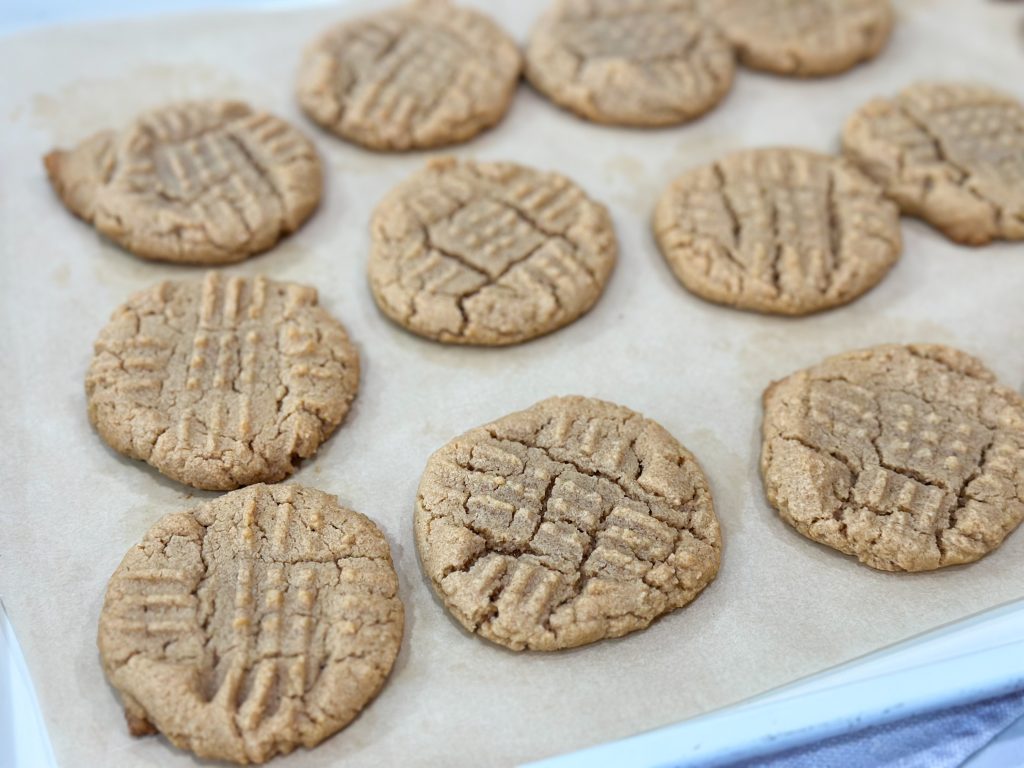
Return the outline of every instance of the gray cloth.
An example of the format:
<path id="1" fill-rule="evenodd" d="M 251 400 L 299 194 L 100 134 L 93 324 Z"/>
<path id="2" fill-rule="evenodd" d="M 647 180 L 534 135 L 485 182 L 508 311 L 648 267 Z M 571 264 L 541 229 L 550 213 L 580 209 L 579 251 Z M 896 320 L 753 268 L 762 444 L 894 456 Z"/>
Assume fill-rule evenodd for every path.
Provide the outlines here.
<path id="1" fill-rule="evenodd" d="M 1024 690 L 976 703 L 911 717 L 825 740 L 811 746 L 793 749 L 743 762 L 744 768 L 952 768 L 960 766 L 1024 714 Z M 1023 754 L 1018 765 L 1024 765 Z"/>

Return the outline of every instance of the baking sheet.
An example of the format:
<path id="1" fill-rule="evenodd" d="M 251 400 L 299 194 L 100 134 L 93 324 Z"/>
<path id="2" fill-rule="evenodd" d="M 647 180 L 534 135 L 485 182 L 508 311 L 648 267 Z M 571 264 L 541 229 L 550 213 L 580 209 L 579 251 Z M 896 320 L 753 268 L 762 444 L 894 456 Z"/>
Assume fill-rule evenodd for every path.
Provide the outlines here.
<path id="1" fill-rule="evenodd" d="M 970 706 L 1012 693 L 1024 696 L 1024 601 L 1015 601 L 886 648 L 731 707 L 623 739 L 528 764 L 527 768 L 670 768 L 735 768 L 758 756 L 758 765 L 786 763 L 785 754 L 798 749 L 790 764 L 807 764 L 806 746 L 822 768 L 844 765 L 830 751 L 836 740 L 849 735 L 848 746 L 871 742 L 873 765 L 890 766 L 898 762 L 887 750 L 910 755 L 915 746 L 897 734 L 904 720 L 931 713 L 948 721 L 951 707 L 966 712 L 955 730 L 928 746 L 945 757 L 944 765 L 952 765 L 953 753 L 943 751 L 967 733 L 991 738 L 999 733 L 998 723 L 987 719 L 983 705 L 973 710 Z M 890 729 L 885 738 L 869 739 L 864 730 Z M 927 755 L 913 754 L 918 766 L 930 765 Z M 918 734 L 915 739 L 920 745 L 935 737 Z M 830 739 L 821 751 L 809 746 Z M 934 731 L 934 722 L 922 732 Z M 954 748 L 963 751 L 963 742 Z"/>
<path id="2" fill-rule="evenodd" d="M 350 727 L 315 750 L 286 758 L 287 765 L 507 765 L 621 737 L 720 707 L 1024 594 L 1024 532 L 1014 533 L 997 553 L 972 566 L 919 575 L 880 574 L 805 539 L 780 522 L 764 500 L 757 469 L 760 391 L 772 380 L 845 349 L 890 341 L 930 341 L 958 345 L 980 356 L 1012 387 L 1024 381 L 1024 245 L 958 248 L 921 223 L 904 220 L 905 257 L 879 287 L 851 306 L 796 321 L 742 313 L 702 302 L 679 287 L 654 246 L 648 220 L 658 195 L 676 174 L 739 147 L 784 143 L 832 151 L 846 114 L 870 96 L 889 93 L 920 77 L 973 77 L 1024 94 L 1024 10 L 1018 4 L 971 0 L 896 0 L 901 20 L 883 57 L 842 77 L 803 83 L 742 71 L 724 105 L 696 124 L 651 132 L 592 126 L 560 111 L 523 86 L 504 124 L 453 153 L 559 169 L 610 206 L 621 245 L 621 259 L 603 298 L 588 316 L 558 333 L 518 347 L 496 350 L 448 348 L 407 334 L 378 314 L 366 284 L 367 224 L 373 206 L 391 186 L 422 165 L 427 154 L 377 155 L 340 142 L 304 121 L 292 99 L 292 83 L 302 46 L 326 24 L 355 12 L 351 5 L 298 11 L 194 16 L 38 30 L 4 39 L 0 47 L 0 366 L 0 472 L 0 591 L 21 640 L 58 758 L 63 765 L 189 765 L 193 759 L 158 738 L 131 739 L 100 668 L 94 638 L 105 582 L 123 554 L 159 516 L 207 498 L 107 449 L 88 425 L 82 383 L 93 339 L 113 309 L 131 292 L 167 277 L 193 277 L 202 270 L 143 262 L 119 250 L 63 210 L 45 181 L 40 156 L 102 128 L 119 126 L 143 109 L 177 98 L 240 97 L 292 119 L 314 137 L 326 163 L 327 191 L 322 208 L 306 227 L 272 251 L 228 271 L 313 283 L 358 344 L 364 365 L 360 393 L 345 424 L 295 476 L 295 481 L 328 490 L 381 524 L 392 546 L 407 612 L 406 637 L 392 677 L 379 698 Z M 696 602 L 632 636 L 554 655 L 511 653 L 464 633 L 438 604 L 418 568 L 411 523 L 417 481 L 429 454 L 457 433 L 548 396 L 569 392 L 619 401 L 659 421 L 700 457 L 712 486 L 725 541 L 721 575 Z M 543 0 L 478 0 L 521 41 Z"/>

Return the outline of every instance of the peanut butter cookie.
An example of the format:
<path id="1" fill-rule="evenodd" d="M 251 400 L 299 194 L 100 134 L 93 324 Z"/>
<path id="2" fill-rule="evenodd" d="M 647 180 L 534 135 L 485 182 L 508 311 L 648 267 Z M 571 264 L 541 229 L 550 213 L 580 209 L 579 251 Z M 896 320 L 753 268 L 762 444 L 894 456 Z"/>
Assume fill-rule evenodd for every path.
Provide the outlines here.
<path id="1" fill-rule="evenodd" d="M 161 732 L 175 745 L 202 757 L 258 764 L 301 745 L 310 749 L 345 726 L 378 694 L 397 656 L 402 636 L 404 615 L 388 545 L 380 530 L 365 516 L 341 507 L 332 495 L 295 485 L 256 485 L 160 519 L 126 555 L 110 579 L 99 621 L 98 643 L 105 674 L 121 697 L 133 735 Z"/>
<path id="2" fill-rule="evenodd" d="M 977 245 L 996 239 L 1024 240 L 1024 104 L 1009 95 L 982 85 L 955 83 L 918 83 L 890 99 L 875 99 L 855 113 L 847 122 L 843 135 L 843 149 L 865 172 L 879 182 L 905 213 L 924 219 L 956 242 Z"/>
<path id="3" fill-rule="evenodd" d="M 504 345 L 525 341 L 567 325 L 589 310 L 601 295 L 615 262 L 618 245 L 607 208 L 589 198 L 577 185 L 557 173 L 544 172 L 509 163 L 481 163 L 444 158 L 431 160 L 425 168 L 397 187 L 379 205 L 373 217 L 369 278 L 376 301 L 383 312 L 411 332 L 449 344 Z"/>
<path id="4" fill-rule="evenodd" d="M 741 62 L 750 67 L 785 75 L 816 76 L 840 73 L 876 56 L 888 41 L 894 21 L 894 12 L 890 0 L 724 0 L 708 0 L 710 15 L 737 50 Z"/>
<path id="5" fill-rule="evenodd" d="M 500 121 L 509 107 L 523 66 L 517 45 L 486 15 L 442 0 L 414 0 L 408 4 L 341 23 L 322 36 L 306 51 L 298 82 L 298 99 L 305 112 L 324 128 L 348 140 L 376 150 L 404 150 L 428 148 L 465 141 Z"/>
<path id="6" fill-rule="evenodd" d="M 772 385 L 765 393 L 761 466 L 768 499 L 786 521 L 807 537 L 848 554 L 877 569 L 892 571 L 922 571 L 974 561 L 994 550 L 1024 519 L 1024 397 L 997 383 L 993 374 L 974 358 L 958 350 L 937 345 L 888 345 L 838 355 Z"/>
<path id="7" fill-rule="evenodd" d="M 706 478 L 694 457 L 658 424 L 624 407 L 583 397 L 553 398 L 470 431 L 441 448 L 429 460 L 420 485 L 415 517 L 416 540 L 423 568 L 446 607 L 466 629 L 514 650 L 552 650 L 577 646 L 643 629 L 659 616 L 691 602 L 716 575 L 720 560 L 719 528 Z"/>
<path id="8" fill-rule="evenodd" d="M 341 422 L 358 390 L 359 360 L 342 325 L 319 306 L 315 288 L 258 278 L 227 277 L 213 271 L 201 280 L 165 282 L 131 297 L 114 315 L 100 334 L 86 380 L 89 415 L 98 432 L 112 448 L 132 458 L 144 460 L 169 477 L 195 487 L 210 490 L 227 490 L 258 482 L 282 480 L 293 472 L 300 459 L 310 457 Z"/>
<path id="9" fill-rule="evenodd" d="M 583 117 L 596 122 L 633 126 L 659 126 L 690 121 L 716 106 L 732 86 L 736 56 L 723 36 L 700 16 L 695 0 L 555 0 L 533 30 L 526 53 L 526 74 L 531 84 L 553 101 Z"/>
<path id="10" fill-rule="evenodd" d="M 713 164 L 687 172 L 671 184 L 659 202 L 654 219 L 655 234 L 663 254 L 682 285 L 703 298 L 723 304 L 768 313 L 801 315 L 851 302 L 878 283 L 898 259 L 902 250 L 898 207 L 883 195 L 881 188 L 845 160 L 798 149 L 758 149 L 735 152 Z"/>
<path id="11" fill-rule="evenodd" d="M 274 246 L 282 236 L 299 228 L 318 206 L 322 189 L 321 164 L 311 141 L 283 120 L 233 100 L 178 103 L 142 114 L 124 130 L 99 132 L 71 150 L 54 150 L 43 159 L 51 182 L 68 209 L 134 255 L 149 259 L 210 265 L 236 262 Z"/>

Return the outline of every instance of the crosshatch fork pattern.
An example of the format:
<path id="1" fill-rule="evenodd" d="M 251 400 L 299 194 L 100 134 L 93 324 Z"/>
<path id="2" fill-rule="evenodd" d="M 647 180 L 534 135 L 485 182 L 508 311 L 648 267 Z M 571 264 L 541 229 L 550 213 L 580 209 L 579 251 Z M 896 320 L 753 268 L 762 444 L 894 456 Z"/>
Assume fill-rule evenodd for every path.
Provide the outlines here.
<path id="1" fill-rule="evenodd" d="M 318 305 L 316 289 L 259 278 L 227 277 L 213 271 L 197 282 L 164 282 L 129 299 L 100 334 L 86 381 L 90 418 L 110 446 L 131 457 L 145 460 L 170 477 L 203 489 L 226 490 L 255 482 L 280 480 L 292 473 L 299 459 L 309 457 L 343 419 L 358 387 L 358 357 L 342 326 Z"/>
<path id="2" fill-rule="evenodd" d="M 438 451 L 429 461 L 421 482 L 416 511 L 417 542 L 425 570 L 450 611 L 467 629 L 513 649 L 549 650 L 570 647 L 642 629 L 656 617 L 690 602 L 716 575 L 720 553 L 719 530 L 706 480 L 694 457 L 658 425 L 621 406 L 578 397 L 554 398 L 469 432 Z"/>
<path id="3" fill-rule="evenodd" d="M 347 724 L 380 689 L 394 661 L 402 635 L 403 613 L 387 543 L 368 518 L 340 507 L 332 496 L 303 487 L 256 485 L 159 521 L 127 555 L 112 577 L 101 616 L 99 642 L 105 669 L 114 686 L 122 693 L 129 725 L 136 734 L 160 730 L 174 743 L 204 757 L 261 762 L 298 745 L 312 746 Z"/>
<path id="4" fill-rule="evenodd" d="M 372 224 L 373 246 L 368 270 L 374 295 L 382 311 L 416 333 L 450 343 L 511 344 L 557 329 L 585 313 L 599 297 L 614 265 L 618 245 L 608 211 L 565 177 L 508 163 L 475 163 L 445 158 L 432 160 L 425 169 L 401 184 L 377 207 Z"/>
<path id="5" fill-rule="evenodd" d="M 786 314 L 804 314 L 852 301 L 880 281 L 899 258 L 902 247 L 898 207 L 884 196 L 880 187 L 845 160 L 790 147 L 735 151 L 715 163 L 686 172 L 668 187 L 657 207 L 653 224 L 660 248 L 677 277 L 687 288 L 710 300 L 742 308 Z"/>
<path id="6" fill-rule="evenodd" d="M 509 106 L 519 75 L 522 60 L 514 42 L 484 14 L 440 0 L 417 0 L 407 5 L 342 23 L 315 42 L 306 53 L 298 84 L 298 98 L 305 111 L 318 123 L 341 136 L 378 150 L 399 150 L 434 147 L 464 140 L 499 121 Z"/>
<path id="7" fill-rule="evenodd" d="M 558 104 L 594 121 L 630 125 L 665 125 L 692 119 L 712 108 L 727 93 L 732 84 L 735 69 L 734 52 L 716 28 L 701 18 L 695 0 L 555 0 L 533 30 L 526 52 L 526 73 L 532 84 Z"/>
<path id="8" fill-rule="evenodd" d="M 891 0 L 763 0 L 753 3 L 742 0 L 706 0 L 707 11 L 735 47 L 740 61 L 748 66 L 782 74 L 806 76 L 836 74 L 875 56 L 888 40 L 895 18 Z"/>
<path id="9" fill-rule="evenodd" d="M 966 353 L 934 345 L 890 345 L 838 355 L 773 385 L 765 394 L 764 442 L 761 463 L 768 497 L 784 519 L 808 537 L 852 555 L 875 568 L 893 571 L 920 571 L 974 561 L 993 550 L 1024 518 L 1024 398 L 997 384 L 992 373 Z"/>
<path id="10" fill-rule="evenodd" d="M 282 119 L 234 101 L 184 102 L 146 112 L 122 131 L 103 131 L 71 150 L 51 152 L 45 159 L 51 180 L 69 208 L 116 242 L 137 255 L 153 259 L 209 264 L 235 262 L 273 246 L 281 236 L 299 228 L 319 203 L 322 185 L 320 162 L 312 143 Z"/>
<path id="11" fill-rule="evenodd" d="M 978 245 L 994 239 L 1024 240 L 1024 105 L 1015 97 L 983 85 L 964 83 L 922 83 L 913 85 L 891 99 L 875 99 L 860 109 L 848 120 L 843 133 L 843 149 L 885 187 L 906 213 L 923 218 L 955 241 Z"/>

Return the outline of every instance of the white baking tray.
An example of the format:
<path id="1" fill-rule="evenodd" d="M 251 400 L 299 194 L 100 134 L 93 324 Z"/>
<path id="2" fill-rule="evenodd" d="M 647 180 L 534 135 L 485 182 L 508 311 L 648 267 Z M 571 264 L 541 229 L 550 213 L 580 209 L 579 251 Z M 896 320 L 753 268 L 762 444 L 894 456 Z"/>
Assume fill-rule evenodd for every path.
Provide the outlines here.
<path id="1" fill-rule="evenodd" d="M 608 768 L 627 765 L 638 768 L 735 765 L 751 758 L 797 748 L 885 723 L 949 707 L 970 704 L 1024 689 L 1024 600 L 1015 602 L 925 634 L 723 710 L 609 744 L 532 763 L 528 768 Z M 1024 744 L 1018 760 L 1024 764 Z"/>

